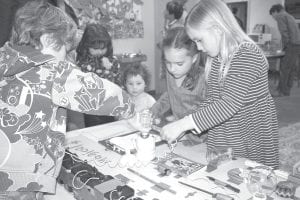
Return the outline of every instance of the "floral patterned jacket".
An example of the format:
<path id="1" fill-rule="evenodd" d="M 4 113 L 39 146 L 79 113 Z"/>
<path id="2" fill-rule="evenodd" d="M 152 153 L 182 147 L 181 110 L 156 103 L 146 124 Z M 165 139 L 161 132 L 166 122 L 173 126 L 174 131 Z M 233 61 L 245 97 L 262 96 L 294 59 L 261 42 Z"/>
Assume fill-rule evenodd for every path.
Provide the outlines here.
<path id="1" fill-rule="evenodd" d="M 0 192 L 13 191 L 37 191 L 55 193 L 56 178 L 59 172 L 64 154 L 64 143 L 66 128 L 66 108 L 81 112 L 92 114 L 103 114 L 127 118 L 131 116 L 134 110 L 134 107 L 128 95 L 119 86 L 92 73 L 85 73 L 69 62 L 61 62 L 57 65 L 52 56 L 42 54 L 38 51 L 30 47 L 12 46 L 5 44 L 0 50 Z"/>

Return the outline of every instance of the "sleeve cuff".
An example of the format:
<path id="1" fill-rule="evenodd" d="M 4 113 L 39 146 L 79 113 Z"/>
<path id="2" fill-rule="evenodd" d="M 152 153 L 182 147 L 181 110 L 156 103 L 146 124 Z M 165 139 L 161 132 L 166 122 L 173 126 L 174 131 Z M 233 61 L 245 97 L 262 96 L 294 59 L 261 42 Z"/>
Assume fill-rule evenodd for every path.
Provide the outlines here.
<path id="1" fill-rule="evenodd" d="M 193 116 L 192 118 L 192 114 L 191 114 L 187 116 L 192 123 L 193 127 L 195 130 L 195 132 L 193 129 L 192 133 L 193 131 L 193 134 L 197 134 L 201 133 L 200 129 L 199 129 L 194 121 Z"/>

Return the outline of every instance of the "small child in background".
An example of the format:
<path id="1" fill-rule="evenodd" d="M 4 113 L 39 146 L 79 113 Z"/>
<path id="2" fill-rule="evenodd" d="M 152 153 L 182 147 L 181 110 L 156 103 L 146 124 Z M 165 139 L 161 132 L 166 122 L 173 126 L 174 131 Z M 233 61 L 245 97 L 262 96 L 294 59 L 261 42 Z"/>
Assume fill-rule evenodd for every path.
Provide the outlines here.
<path id="1" fill-rule="evenodd" d="M 135 105 L 135 111 L 138 112 L 151 108 L 152 106 L 156 101 L 151 95 L 144 91 L 146 90 L 146 89 L 149 85 L 150 79 L 150 75 L 144 65 L 140 64 L 135 64 L 127 66 L 123 73 L 122 79 L 122 83 L 125 88 L 131 97 L 131 98 Z"/>
<path id="2" fill-rule="evenodd" d="M 163 53 L 162 57 L 163 61 L 163 72 L 167 82 L 167 90 L 152 107 L 151 110 L 153 114 L 157 119 L 161 118 L 171 109 L 173 116 L 167 116 L 165 121 L 172 121 L 177 120 L 195 111 L 205 98 L 205 85 L 204 68 L 200 64 L 203 60 L 202 56 L 197 49 L 196 45 L 188 36 L 185 31 L 184 27 L 177 27 L 167 31 L 162 43 L 162 47 Z"/>

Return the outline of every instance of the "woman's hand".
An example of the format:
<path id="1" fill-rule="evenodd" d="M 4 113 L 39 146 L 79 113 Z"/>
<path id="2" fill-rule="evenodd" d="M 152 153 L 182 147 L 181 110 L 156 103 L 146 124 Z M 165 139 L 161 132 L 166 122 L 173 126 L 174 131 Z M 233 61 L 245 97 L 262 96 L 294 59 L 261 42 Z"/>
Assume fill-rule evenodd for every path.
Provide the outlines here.
<path id="1" fill-rule="evenodd" d="M 181 119 L 174 122 L 172 122 L 162 127 L 161 133 L 161 138 L 168 141 L 168 143 L 172 143 L 173 142 L 186 131 L 194 128 L 193 120 L 188 117 L 185 117 Z"/>

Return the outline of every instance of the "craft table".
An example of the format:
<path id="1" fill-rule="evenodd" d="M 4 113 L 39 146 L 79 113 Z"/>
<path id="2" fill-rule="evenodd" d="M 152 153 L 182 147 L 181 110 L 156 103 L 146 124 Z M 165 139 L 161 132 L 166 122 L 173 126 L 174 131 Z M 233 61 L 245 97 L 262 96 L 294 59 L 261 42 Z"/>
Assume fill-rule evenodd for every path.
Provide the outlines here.
<path id="1" fill-rule="evenodd" d="M 264 51 L 264 53 L 267 59 L 269 60 L 270 64 L 270 69 L 268 70 L 276 71 L 280 72 L 280 63 L 282 58 L 285 54 L 285 52 L 281 51 Z"/>
<path id="2" fill-rule="evenodd" d="M 232 196 L 236 200 L 249 200 L 251 196 L 245 184 L 237 185 L 228 181 L 227 172 L 231 169 L 239 167 L 244 168 L 245 159 L 242 158 L 222 164 L 215 170 L 211 172 L 206 172 L 206 166 L 185 178 L 179 177 L 172 173 L 168 176 L 161 177 L 154 164 L 148 164 L 147 166 L 129 167 L 137 171 L 147 177 L 157 182 L 167 184 L 171 190 L 176 191 L 176 194 L 166 191 L 158 191 L 153 188 L 153 184 L 147 181 L 127 170 L 128 167 L 117 165 L 121 158 L 121 155 L 107 149 L 97 141 L 106 139 L 135 131 L 125 120 L 111 123 L 88 128 L 81 129 L 73 131 L 67 133 L 67 146 L 71 152 L 75 153 L 83 160 L 87 160 L 89 164 L 96 166 L 100 173 L 116 176 L 122 175 L 129 179 L 128 185 L 135 190 L 135 194 L 145 200 L 165 200 L 169 199 L 180 200 L 198 200 L 202 199 L 209 200 L 213 198 L 210 195 L 200 192 L 185 186 L 178 183 L 180 181 L 196 186 L 214 193 L 218 192 Z M 185 146 L 179 142 L 174 151 L 174 153 L 184 156 L 196 162 L 206 164 L 206 148 L 205 144 L 193 146 Z M 65 190 L 62 186 L 58 184 L 56 195 L 46 195 L 45 200 L 74 200 L 73 195 Z M 207 175 L 211 176 L 223 181 L 227 182 L 231 185 L 240 189 L 240 193 L 236 193 L 230 190 L 217 186 L 206 178 Z M 156 148 L 156 155 L 161 156 L 170 151 L 166 144 L 162 144 Z M 276 197 L 274 193 L 275 200 L 280 200 L 284 198 Z"/>
<path id="3" fill-rule="evenodd" d="M 279 82 L 280 75 L 281 59 L 284 57 L 285 53 L 286 52 L 280 51 L 264 51 L 264 53 L 267 59 L 268 59 L 269 65 L 269 75 L 273 77 L 276 84 L 277 84 L 278 80 Z"/>

